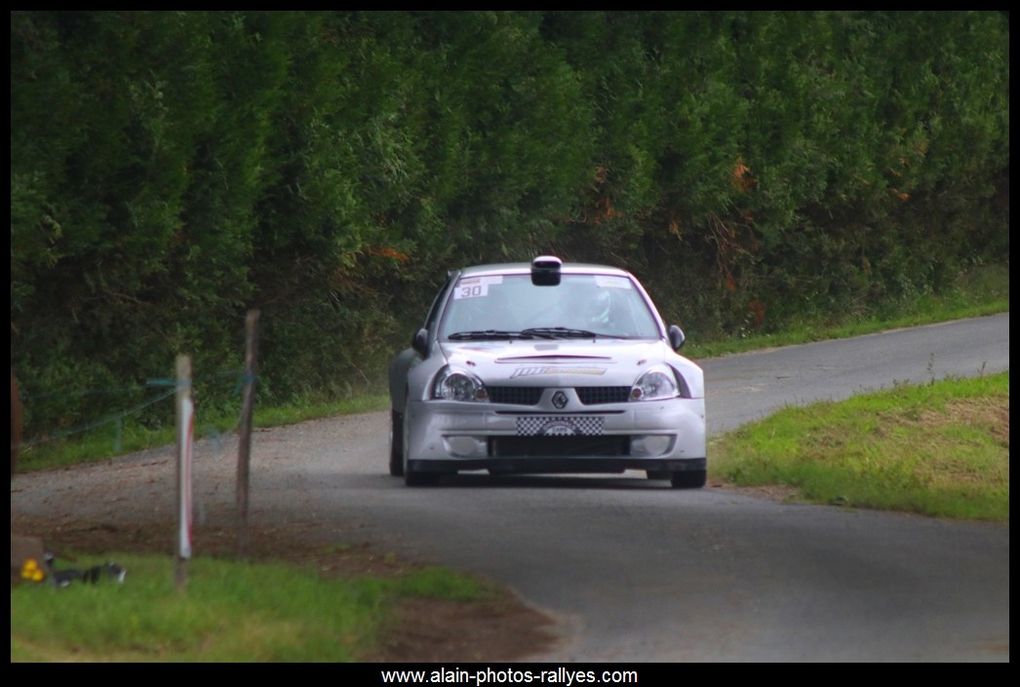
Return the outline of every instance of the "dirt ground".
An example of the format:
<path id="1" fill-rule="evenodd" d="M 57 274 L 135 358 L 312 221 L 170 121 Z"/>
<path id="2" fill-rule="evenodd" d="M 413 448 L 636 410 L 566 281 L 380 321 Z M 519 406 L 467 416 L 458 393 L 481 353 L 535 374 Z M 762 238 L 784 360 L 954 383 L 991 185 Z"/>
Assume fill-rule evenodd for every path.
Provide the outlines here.
<path id="1" fill-rule="evenodd" d="M 376 651 L 360 658 L 367 662 L 510 661 L 524 659 L 548 648 L 554 640 L 552 620 L 529 607 L 508 591 L 501 591 L 489 600 L 466 602 L 426 599 L 400 600 L 392 623 L 387 627 Z M 283 561 L 313 569 L 324 577 L 389 576 L 413 569 L 416 565 L 373 550 L 369 543 L 339 548 L 316 541 L 316 523 L 292 522 L 277 526 L 251 525 L 244 557 L 259 561 Z M 73 567 L 74 554 L 139 553 L 172 554 L 172 523 L 117 523 L 49 518 L 12 513 L 12 532 L 21 535 L 42 537 L 48 549 L 56 554 L 58 566 Z M 238 558 L 237 534 L 234 528 L 196 526 L 192 545 L 206 555 Z"/>

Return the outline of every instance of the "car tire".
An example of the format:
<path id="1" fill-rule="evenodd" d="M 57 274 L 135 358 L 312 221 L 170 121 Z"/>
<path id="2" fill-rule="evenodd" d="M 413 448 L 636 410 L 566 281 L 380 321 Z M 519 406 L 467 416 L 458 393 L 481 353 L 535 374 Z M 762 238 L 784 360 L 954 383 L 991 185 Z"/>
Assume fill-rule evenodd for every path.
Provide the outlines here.
<path id="1" fill-rule="evenodd" d="M 391 409 L 390 447 L 389 470 L 390 475 L 396 477 L 403 476 L 404 472 L 403 461 L 403 414 Z"/>
<path id="2" fill-rule="evenodd" d="M 405 414 L 399 414 L 394 411 L 395 419 L 399 418 L 400 436 L 400 457 L 399 468 L 404 480 L 405 485 L 410 487 L 423 486 L 433 484 L 437 481 L 440 475 L 439 473 L 426 472 L 417 472 L 410 469 L 407 460 L 407 450 L 406 439 L 407 433 L 405 425 L 406 421 Z"/>
<path id="3" fill-rule="evenodd" d="M 686 471 L 676 471 L 671 474 L 671 484 L 673 488 L 688 489 L 701 488 L 705 486 L 707 479 L 707 470 L 690 470 Z"/>

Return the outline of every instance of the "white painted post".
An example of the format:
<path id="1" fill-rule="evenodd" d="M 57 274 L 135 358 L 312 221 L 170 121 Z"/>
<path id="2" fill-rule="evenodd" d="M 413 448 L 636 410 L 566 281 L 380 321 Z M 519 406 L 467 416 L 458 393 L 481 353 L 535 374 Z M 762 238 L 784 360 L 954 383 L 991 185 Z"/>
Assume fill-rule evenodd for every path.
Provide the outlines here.
<path id="1" fill-rule="evenodd" d="M 189 356 L 179 355 L 176 360 L 176 391 L 177 477 L 177 504 L 178 508 L 177 539 L 175 562 L 175 582 L 178 590 L 184 590 L 187 584 L 187 564 L 191 557 L 192 503 L 192 472 L 194 409 L 191 394 L 191 360 Z"/>

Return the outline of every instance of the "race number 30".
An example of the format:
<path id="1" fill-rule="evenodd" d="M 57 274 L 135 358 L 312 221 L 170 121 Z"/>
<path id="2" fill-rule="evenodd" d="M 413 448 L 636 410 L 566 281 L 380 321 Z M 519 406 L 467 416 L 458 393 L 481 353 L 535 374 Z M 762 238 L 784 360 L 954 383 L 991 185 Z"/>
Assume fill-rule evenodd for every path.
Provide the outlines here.
<path id="1" fill-rule="evenodd" d="M 454 296 L 455 300 L 482 297 L 487 296 L 488 288 L 488 284 L 473 284 L 469 285 L 457 285 Z"/>

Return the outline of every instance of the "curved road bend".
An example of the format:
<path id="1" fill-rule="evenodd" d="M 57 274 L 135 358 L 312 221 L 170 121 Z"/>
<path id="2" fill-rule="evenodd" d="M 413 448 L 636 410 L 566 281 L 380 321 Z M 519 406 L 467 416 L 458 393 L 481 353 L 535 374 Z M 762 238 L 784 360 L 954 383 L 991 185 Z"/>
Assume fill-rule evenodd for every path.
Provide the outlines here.
<path id="1" fill-rule="evenodd" d="M 542 476 L 493 479 L 484 474 L 460 475 L 433 488 L 409 489 L 386 473 L 388 412 L 326 419 L 255 434 L 251 499 L 254 516 L 321 522 L 321 534 L 346 539 L 353 534 L 404 555 L 469 570 L 511 586 L 526 600 L 559 619 L 559 643 L 535 661 L 916 661 L 1009 659 L 1009 525 L 956 522 L 900 514 L 778 503 L 719 488 L 680 492 L 631 472 L 621 476 Z M 1009 315 L 1003 315 L 705 360 L 710 432 L 722 432 L 787 404 L 839 398 L 901 382 L 1005 370 L 1009 363 Z M 85 468 L 15 476 L 12 510 L 104 519 L 129 510 L 141 517 L 168 517 L 172 512 L 172 463 L 164 449 Z M 196 452 L 196 501 L 204 510 L 227 509 L 233 502 L 233 448 L 201 443 Z M 117 502 L 106 497 L 116 483 Z"/>

